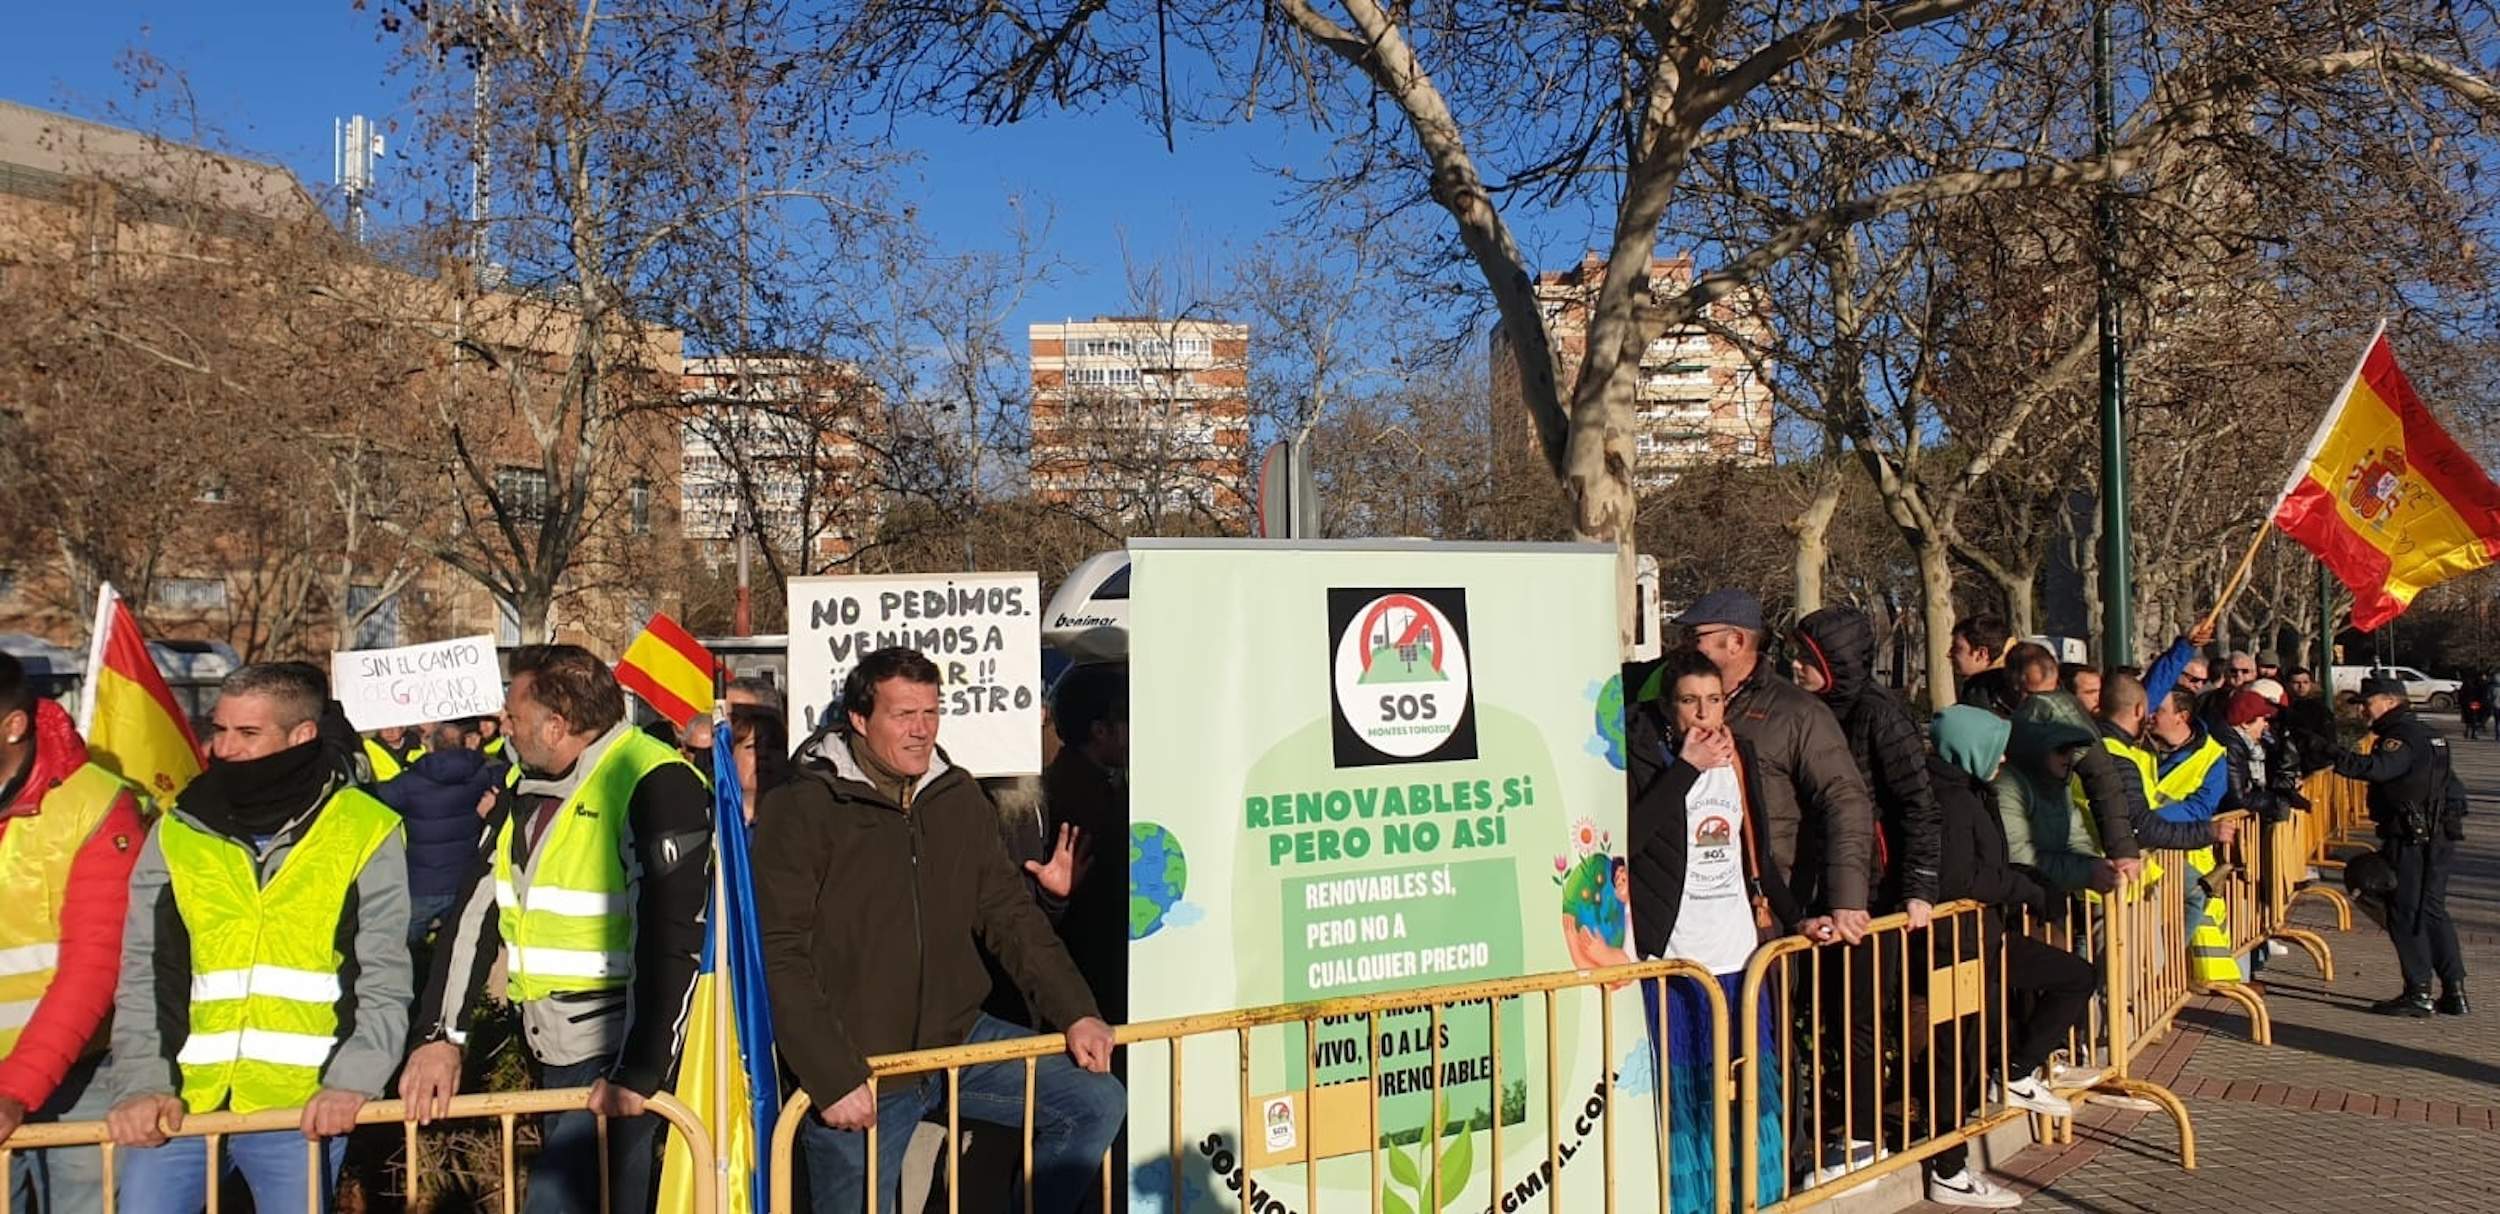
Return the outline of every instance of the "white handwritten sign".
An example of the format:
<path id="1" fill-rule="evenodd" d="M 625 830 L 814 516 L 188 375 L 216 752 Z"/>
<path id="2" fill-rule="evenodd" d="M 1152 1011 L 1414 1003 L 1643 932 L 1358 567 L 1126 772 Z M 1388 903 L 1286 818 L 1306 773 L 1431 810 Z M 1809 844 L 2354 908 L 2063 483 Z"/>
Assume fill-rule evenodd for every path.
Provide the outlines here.
<path id="1" fill-rule="evenodd" d="M 794 746 L 810 731 L 837 717 L 843 683 L 863 655 L 896 645 L 916 649 L 937 665 L 941 686 L 939 744 L 953 763 L 981 776 L 1037 774 L 1040 770 L 1041 683 L 1039 583 L 1034 573 L 791 578 L 788 582 L 788 658 Z"/>
<path id="2" fill-rule="evenodd" d="M 496 714 L 503 710 L 504 690 L 492 636 L 478 636 L 395 648 L 339 651 L 333 654 L 332 690 L 352 724 L 361 731 Z"/>

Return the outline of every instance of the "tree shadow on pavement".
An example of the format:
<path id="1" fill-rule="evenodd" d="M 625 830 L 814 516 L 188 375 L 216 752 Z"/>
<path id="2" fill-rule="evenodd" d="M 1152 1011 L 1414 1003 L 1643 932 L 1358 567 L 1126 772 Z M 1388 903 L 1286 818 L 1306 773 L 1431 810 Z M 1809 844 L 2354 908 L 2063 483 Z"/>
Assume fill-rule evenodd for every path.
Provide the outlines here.
<path id="1" fill-rule="evenodd" d="M 2492 1087 L 2500 1096 L 2500 1066 L 2483 1060 L 2423 1049 L 2383 1039 L 2362 1037 L 2276 1019 L 2272 1028 L 2276 1048 L 2295 1050 L 2376 1066 L 2400 1069 L 2428 1071 Z M 2203 1024 L 2209 1031 L 2234 1028 L 2245 1023 L 2243 1017 L 2195 1009 L 2183 1015 L 2181 1020 Z M 2391 1029 L 2401 1024 L 2430 1025 L 2422 1021 L 2389 1020 Z M 2270 991 L 2269 998 L 2290 992 Z"/>

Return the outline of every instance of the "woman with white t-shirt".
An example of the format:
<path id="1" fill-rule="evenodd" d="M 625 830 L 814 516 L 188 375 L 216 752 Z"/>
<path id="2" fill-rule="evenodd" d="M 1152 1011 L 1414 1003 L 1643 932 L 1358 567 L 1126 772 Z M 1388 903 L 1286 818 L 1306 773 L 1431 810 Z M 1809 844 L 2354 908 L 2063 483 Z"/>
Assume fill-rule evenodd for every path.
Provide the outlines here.
<path id="1" fill-rule="evenodd" d="M 1725 686 L 1711 660 L 1690 649 L 1665 656 L 1654 678 L 1627 679 L 1627 686 L 1657 692 L 1630 705 L 1626 722 L 1631 930 L 1631 945 L 1638 956 L 1689 959 L 1718 976 L 1732 1025 L 1742 1024 L 1741 985 L 1747 961 L 1761 942 L 1792 933 L 1803 915 L 1776 872 L 1757 813 L 1751 754 L 1725 725 Z M 1677 1212 L 1712 1210 L 1716 1194 L 1711 1140 L 1710 1024 L 1705 992 L 1687 979 L 1643 984 L 1650 1016 L 1653 1062 L 1670 1125 L 1672 1208 Z M 1782 1127 L 1775 1064 L 1750 1068 L 1760 1079 L 1756 1138 L 1764 1147 L 1755 1165 L 1762 1201 L 1776 1200 L 1784 1191 Z M 1759 1041 L 1731 1041 L 1732 1054 L 1770 1060 L 1776 1049 L 1776 1029 L 1766 1013 Z"/>

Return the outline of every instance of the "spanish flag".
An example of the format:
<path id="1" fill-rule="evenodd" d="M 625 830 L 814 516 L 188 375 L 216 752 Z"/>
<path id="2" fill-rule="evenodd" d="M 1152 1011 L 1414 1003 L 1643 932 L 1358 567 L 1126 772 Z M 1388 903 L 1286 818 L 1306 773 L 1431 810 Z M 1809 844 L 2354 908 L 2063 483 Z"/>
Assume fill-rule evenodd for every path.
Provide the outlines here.
<path id="1" fill-rule="evenodd" d="M 617 682 L 636 694 L 680 730 L 692 720 L 713 711 L 713 655 L 666 613 L 655 614 L 643 632 L 633 641 L 615 667 Z"/>
<path id="2" fill-rule="evenodd" d="M 2462 449 L 2425 407 L 2400 369 L 2382 324 L 2290 476 L 2273 516 L 2274 524 L 2309 550 L 2350 588 L 2355 598 L 2352 625 L 2372 631 L 2401 614 L 2420 590 L 2500 561 L 2500 490 L 2476 460 Z"/>
<path id="3" fill-rule="evenodd" d="M 149 652 L 132 613 L 109 584 L 101 585 L 87 666 L 88 677 L 80 728 L 93 758 L 160 804 L 166 804 L 203 769 L 200 750 L 186 714 L 178 705 Z"/>

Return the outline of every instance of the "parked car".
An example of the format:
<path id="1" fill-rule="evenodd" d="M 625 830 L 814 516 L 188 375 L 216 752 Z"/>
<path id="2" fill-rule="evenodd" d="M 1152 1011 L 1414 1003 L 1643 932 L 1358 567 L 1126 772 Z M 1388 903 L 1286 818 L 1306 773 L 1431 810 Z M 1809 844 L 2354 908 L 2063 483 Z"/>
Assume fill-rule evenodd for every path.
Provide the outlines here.
<path id="1" fill-rule="evenodd" d="M 2338 699 L 2358 696 L 2361 682 L 2367 677 L 2385 677 L 2397 679 L 2405 684 L 2410 703 L 2436 711 L 2449 711 L 2456 707 L 2462 684 L 2456 679 L 2435 678 L 2409 666 L 2350 666 L 2338 665 L 2333 668 L 2333 691 Z"/>

